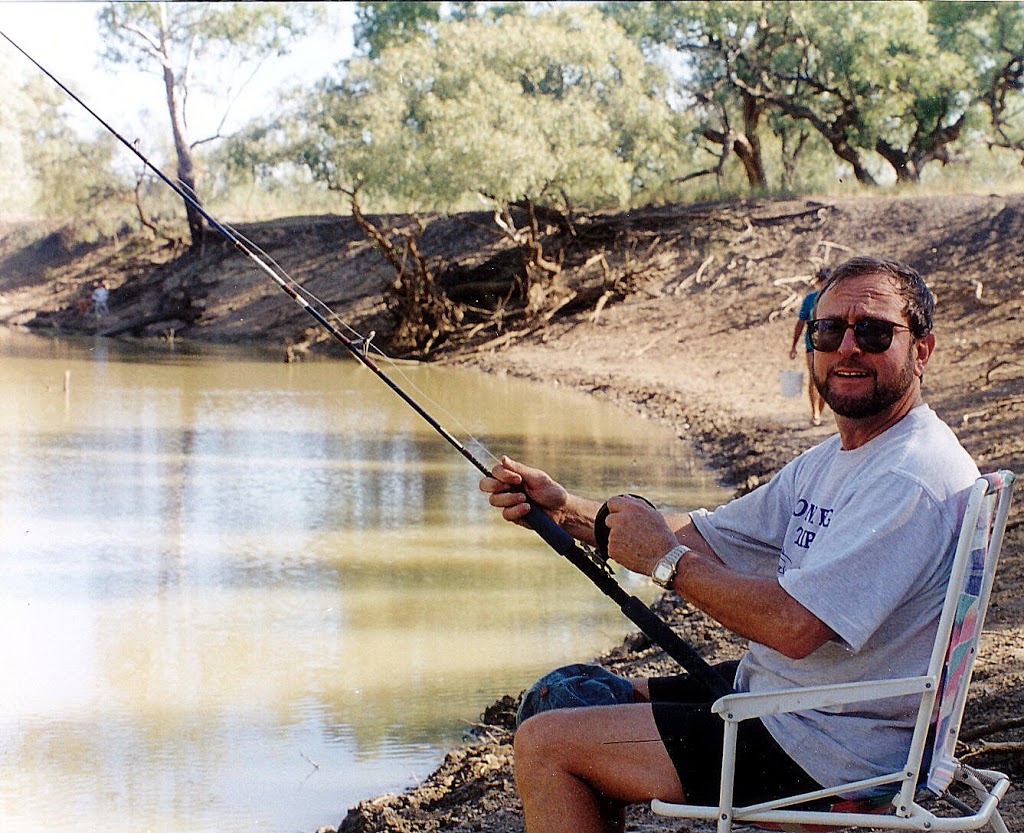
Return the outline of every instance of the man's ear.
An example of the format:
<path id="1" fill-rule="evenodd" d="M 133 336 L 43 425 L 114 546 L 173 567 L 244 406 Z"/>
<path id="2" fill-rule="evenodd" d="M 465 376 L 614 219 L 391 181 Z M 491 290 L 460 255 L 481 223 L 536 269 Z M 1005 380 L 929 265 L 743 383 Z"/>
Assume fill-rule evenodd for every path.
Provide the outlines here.
<path id="1" fill-rule="evenodd" d="M 923 377 L 926 366 L 935 347 L 935 334 L 930 332 L 916 341 L 915 348 L 915 375 L 919 377 Z"/>

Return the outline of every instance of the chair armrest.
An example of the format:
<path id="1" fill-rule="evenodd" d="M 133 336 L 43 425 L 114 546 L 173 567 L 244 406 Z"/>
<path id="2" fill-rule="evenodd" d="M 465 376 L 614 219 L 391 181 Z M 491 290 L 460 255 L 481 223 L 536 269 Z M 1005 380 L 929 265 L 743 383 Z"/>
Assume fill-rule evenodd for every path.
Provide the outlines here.
<path id="1" fill-rule="evenodd" d="M 754 693 L 745 692 L 724 696 L 714 703 L 712 710 L 728 721 L 741 721 L 755 717 L 823 708 L 857 702 L 869 701 L 911 694 L 921 694 L 936 687 L 936 680 L 930 676 L 913 677 L 846 683 L 779 690 L 770 692 Z"/>

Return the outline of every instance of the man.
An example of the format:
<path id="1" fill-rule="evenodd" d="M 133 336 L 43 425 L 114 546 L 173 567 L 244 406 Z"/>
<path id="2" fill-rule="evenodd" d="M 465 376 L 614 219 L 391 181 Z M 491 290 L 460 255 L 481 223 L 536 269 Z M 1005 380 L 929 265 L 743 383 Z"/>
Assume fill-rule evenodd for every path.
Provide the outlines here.
<path id="1" fill-rule="evenodd" d="M 95 282 L 92 297 L 92 303 L 93 313 L 96 317 L 100 317 L 109 313 L 108 303 L 109 299 L 109 291 L 106 281 L 101 280 Z"/>
<path id="2" fill-rule="evenodd" d="M 828 280 L 829 270 L 823 267 L 817 271 L 815 278 L 816 289 L 806 294 L 802 301 L 794 331 L 789 356 L 791 360 L 795 359 L 797 354 L 797 345 L 803 335 L 808 373 L 807 393 L 811 411 L 811 426 L 821 426 L 821 416 L 825 400 L 815 384 L 812 365 L 813 359 L 813 350 L 811 344 L 809 327 L 805 333 L 805 326 L 811 319 L 818 294 Z"/>
<path id="3" fill-rule="evenodd" d="M 834 412 L 839 432 L 792 461 L 766 485 L 715 510 L 665 517 L 638 499 L 623 495 L 608 500 L 609 554 L 632 571 L 660 577 L 659 581 L 751 643 L 733 678 L 737 690 L 754 691 L 924 673 L 937 624 L 967 492 L 979 473 L 952 433 L 922 401 L 922 377 L 934 348 L 932 296 L 915 270 L 890 260 L 859 257 L 838 265 L 819 296 L 811 328 L 814 382 Z M 515 738 L 516 776 L 529 832 L 621 830 L 623 803 L 660 799 L 717 804 L 722 722 L 685 677 L 634 681 L 635 703 L 541 712 L 525 721 Z M 892 771 L 905 757 L 916 710 L 903 698 L 836 711 L 779 715 L 740 724 L 736 801 L 743 804 Z M 569 493 L 543 472 L 504 458 L 480 487 L 508 521 L 520 521 L 532 502 L 577 538 L 591 544 L 598 503 Z"/>

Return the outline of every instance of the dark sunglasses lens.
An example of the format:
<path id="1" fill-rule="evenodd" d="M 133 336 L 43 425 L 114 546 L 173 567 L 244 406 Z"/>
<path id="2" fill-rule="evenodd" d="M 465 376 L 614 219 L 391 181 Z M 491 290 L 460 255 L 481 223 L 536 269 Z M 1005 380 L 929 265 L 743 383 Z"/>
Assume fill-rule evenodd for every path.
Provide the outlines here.
<path id="1" fill-rule="evenodd" d="M 856 340 L 862 350 L 869 353 L 879 353 L 884 352 L 891 346 L 895 325 L 887 321 L 869 319 L 857 322 L 853 327 Z"/>
<path id="2" fill-rule="evenodd" d="M 822 352 L 833 352 L 839 348 L 846 330 L 845 322 L 824 319 L 812 321 L 810 325 L 810 338 L 812 346 L 815 350 Z"/>

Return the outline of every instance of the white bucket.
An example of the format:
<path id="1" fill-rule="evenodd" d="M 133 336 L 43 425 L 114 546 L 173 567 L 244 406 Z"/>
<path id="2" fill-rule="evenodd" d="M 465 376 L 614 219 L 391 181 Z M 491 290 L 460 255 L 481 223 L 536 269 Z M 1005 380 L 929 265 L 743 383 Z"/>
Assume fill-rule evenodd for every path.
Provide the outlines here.
<path id="1" fill-rule="evenodd" d="M 804 375 L 802 371 L 792 370 L 784 370 L 779 372 L 780 392 L 783 397 L 791 398 L 801 396 L 804 386 Z"/>

